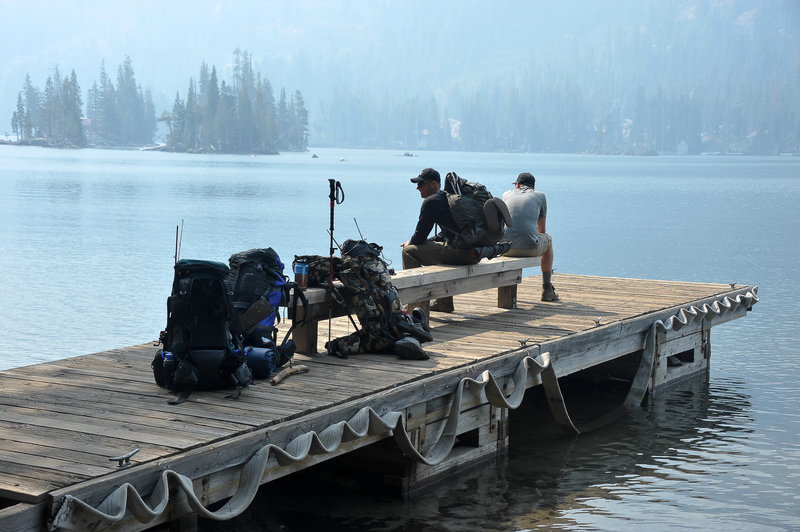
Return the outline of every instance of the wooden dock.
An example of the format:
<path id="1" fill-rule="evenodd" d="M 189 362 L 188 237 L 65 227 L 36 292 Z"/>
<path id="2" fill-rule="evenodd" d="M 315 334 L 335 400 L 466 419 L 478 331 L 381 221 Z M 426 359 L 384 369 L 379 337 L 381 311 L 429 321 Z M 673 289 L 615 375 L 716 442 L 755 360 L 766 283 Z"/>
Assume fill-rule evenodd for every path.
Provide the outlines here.
<path id="1" fill-rule="evenodd" d="M 406 493 L 476 461 L 486 459 L 506 450 L 508 409 L 526 388 L 557 383 L 576 375 L 609 376 L 628 383 L 628 401 L 637 391 L 655 393 L 670 383 L 708 371 L 711 326 L 744 316 L 758 300 L 756 287 L 595 277 L 559 274 L 554 280 L 562 301 L 542 304 L 540 277 L 526 277 L 518 288 L 516 309 L 499 309 L 494 290 L 456 296 L 454 314 L 432 313 L 431 324 L 435 342 L 423 345 L 432 357 L 425 361 L 406 361 L 391 355 L 360 355 L 345 359 L 316 355 L 297 355 L 294 363 L 309 366 L 310 372 L 290 377 L 275 387 L 264 379 L 246 389 L 238 400 L 229 398 L 230 392 L 195 392 L 184 405 L 167 405 L 172 395 L 154 384 L 150 363 L 157 348 L 147 344 L 0 372 L 0 532 L 11 531 L 80 528 L 81 519 L 99 519 L 113 530 L 142 530 L 170 521 L 190 530 L 205 507 L 233 496 L 227 509 L 234 512 L 250 503 L 246 490 L 326 460 L 343 455 L 394 437 L 402 449 L 402 438 L 420 454 L 407 458 L 397 482 Z M 579 412 L 570 412 L 569 397 L 548 394 L 555 415 L 578 430 L 585 426 Z M 347 318 L 335 319 L 333 337 L 353 332 Z M 130 511 L 138 494 L 155 510 Z M 129 462 L 109 460 L 138 449 Z M 114 492 L 99 516 L 90 512 Z M 319 338 L 328 338 L 327 322 L 320 323 Z"/>

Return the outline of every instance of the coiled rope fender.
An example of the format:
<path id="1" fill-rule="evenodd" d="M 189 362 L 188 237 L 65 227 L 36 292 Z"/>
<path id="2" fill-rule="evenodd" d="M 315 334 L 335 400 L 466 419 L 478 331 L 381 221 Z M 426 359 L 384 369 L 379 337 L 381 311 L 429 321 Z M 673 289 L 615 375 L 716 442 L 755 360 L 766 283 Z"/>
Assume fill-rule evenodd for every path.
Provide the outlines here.
<path id="1" fill-rule="evenodd" d="M 695 321 L 701 320 L 710 315 L 720 315 L 742 308 L 750 308 L 759 301 L 757 294 L 759 287 L 755 286 L 752 290 L 732 297 L 726 296 L 709 304 L 704 304 L 699 307 L 693 305 L 685 309 L 681 308 L 675 315 L 669 317 L 666 321 L 658 320 L 654 321 L 648 331 L 644 342 L 642 359 L 629 391 L 624 401 L 624 405 L 628 407 L 639 407 L 649 387 L 656 354 L 656 338 L 658 329 L 677 331 Z"/>
<path id="2" fill-rule="evenodd" d="M 475 379 L 467 377 L 461 380 L 453 393 L 448 416 L 440 431 L 432 448 L 424 455 L 415 448 L 406 429 L 403 412 L 393 411 L 380 415 L 370 407 L 364 407 L 348 420 L 332 424 L 319 433 L 311 431 L 296 437 L 283 448 L 270 443 L 258 449 L 243 466 L 239 483 L 233 496 L 217 511 L 209 511 L 194 493 L 192 479 L 172 470 L 163 471 L 150 496 L 150 506 L 146 503 L 133 485 L 126 483 L 117 488 L 95 508 L 75 497 L 68 494 L 49 525 L 51 531 L 61 530 L 100 531 L 121 521 L 129 511 L 140 523 L 149 523 L 163 514 L 168 508 L 171 489 L 177 489 L 183 494 L 190 508 L 202 518 L 221 521 L 233 518 L 245 511 L 256 495 L 271 455 L 283 466 L 298 462 L 310 455 L 330 454 L 336 451 L 342 443 L 373 435 L 392 433 L 402 452 L 412 459 L 427 465 L 435 465 L 444 461 L 450 453 L 455 443 L 464 390 L 468 387 L 475 394 L 484 393 L 489 403 L 496 407 L 515 409 L 522 403 L 528 377 L 542 375 L 542 379 L 558 386 L 548 352 L 534 357 L 523 355 L 512 375 L 513 388 L 508 397 L 489 370 L 485 370 Z"/>

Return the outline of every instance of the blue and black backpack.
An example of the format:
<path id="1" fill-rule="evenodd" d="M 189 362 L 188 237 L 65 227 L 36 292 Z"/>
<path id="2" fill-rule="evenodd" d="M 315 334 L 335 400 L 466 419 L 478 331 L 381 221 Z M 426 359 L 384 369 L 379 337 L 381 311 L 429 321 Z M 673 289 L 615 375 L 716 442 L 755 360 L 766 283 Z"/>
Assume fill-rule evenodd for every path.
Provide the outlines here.
<path id="1" fill-rule="evenodd" d="M 280 319 L 278 309 L 282 301 L 288 301 L 288 280 L 284 273 L 284 265 L 276 252 L 271 247 L 262 249 L 252 249 L 231 255 L 229 259 L 229 268 L 228 281 L 232 291 L 232 303 L 242 329 L 246 345 L 257 345 L 262 337 L 275 340 L 276 326 Z"/>
<path id="2" fill-rule="evenodd" d="M 277 325 L 280 321 L 279 308 L 282 303 L 291 303 L 296 307 L 299 300 L 306 307 L 306 299 L 299 287 L 284 275 L 284 266 L 278 254 L 271 248 L 257 248 L 233 254 L 229 259 L 230 272 L 228 278 L 232 291 L 232 305 L 237 315 L 242 332 L 244 345 L 247 349 L 247 359 L 255 377 L 269 377 L 271 373 L 291 359 L 295 350 L 294 341 L 289 339 L 294 326 L 301 322 L 296 322 L 287 332 L 282 342 L 277 344 Z"/>

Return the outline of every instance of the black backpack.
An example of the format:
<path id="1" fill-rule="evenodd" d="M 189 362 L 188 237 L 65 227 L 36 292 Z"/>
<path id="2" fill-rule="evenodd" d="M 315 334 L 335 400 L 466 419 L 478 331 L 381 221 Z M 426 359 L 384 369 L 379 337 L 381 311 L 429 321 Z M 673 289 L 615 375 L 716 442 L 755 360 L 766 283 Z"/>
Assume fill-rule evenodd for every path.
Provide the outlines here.
<path id="1" fill-rule="evenodd" d="M 447 196 L 449 207 L 459 232 L 451 244 L 457 247 L 470 248 L 493 245 L 502 239 L 506 226 L 511 226 L 511 218 L 506 205 L 500 198 L 494 198 L 484 185 L 466 180 L 460 177 L 454 172 L 448 172 L 445 177 L 444 190 Z"/>
<path id="2" fill-rule="evenodd" d="M 231 303 L 228 280 L 229 268 L 223 263 L 212 261 L 181 259 L 175 263 L 172 291 L 167 301 L 167 325 L 160 337 L 163 347 L 156 355 L 152 364 L 156 384 L 179 393 L 179 398 L 169 402 L 175 404 L 185 401 L 194 389 L 216 389 L 248 386 L 252 381 L 252 374 L 247 366 L 238 320 Z"/>

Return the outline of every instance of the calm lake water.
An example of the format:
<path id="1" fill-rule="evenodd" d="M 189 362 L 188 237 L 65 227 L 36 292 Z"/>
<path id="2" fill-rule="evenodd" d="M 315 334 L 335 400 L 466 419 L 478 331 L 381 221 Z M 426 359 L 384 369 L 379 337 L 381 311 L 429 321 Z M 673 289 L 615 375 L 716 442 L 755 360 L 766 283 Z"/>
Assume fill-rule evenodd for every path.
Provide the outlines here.
<path id="1" fill-rule="evenodd" d="M 356 222 L 365 237 L 384 246 L 387 257 L 400 269 L 400 243 L 410 237 L 421 200 L 409 180 L 427 165 L 484 183 L 499 196 L 522 170 L 533 172 L 549 203 L 548 229 L 553 235 L 557 272 L 595 275 L 758 285 L 761 301 L 747 317 L 713 328 L 711 375 L 679 386 L 610 427 L 572 439 L 512 419 L 510 455 L 499 463 L 485 464 L 407 502 L 377 496 L 339 478 L 328 479 L 323 489 L 265 494 L 249 512 L 227 528 L 373 530 L 639 530 L 643 529 L 800 530 L 800 381 L 797 366 L 800 349 L 800 216 L 800 159 L 791 157 L 606 157 L 563 155 L 421 152 L 410 158 L 391 151 L 318 149 L 311 153 L 264 156 L 214 156 L 98 150 L 65 151 L 0 145 L 0 370 L 152 341 L 165 324 L 175 250 L 175 226 L 184 225 L 180 257 L 226 261 L 232 253 L 254 247 L 274 247 L 288 265 L 295 254 L 328 254 L 328 178 L 341 180 L 346 198 L 335 210 L 336 240 L 358 237 Z M 204 522 L 204 529 L 222 529 Z"/>

